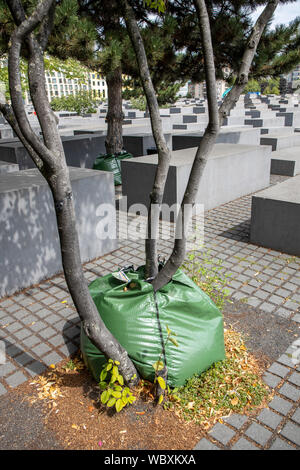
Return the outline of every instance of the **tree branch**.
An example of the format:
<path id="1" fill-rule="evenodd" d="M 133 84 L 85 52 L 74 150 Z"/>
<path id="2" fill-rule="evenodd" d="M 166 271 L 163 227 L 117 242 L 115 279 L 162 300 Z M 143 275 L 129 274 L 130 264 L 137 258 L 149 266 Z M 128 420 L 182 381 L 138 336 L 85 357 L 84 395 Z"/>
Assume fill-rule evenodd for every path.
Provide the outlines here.
<path id="1" fill-rule="evenodd" d="M 268 22 L 271 18 L 280 0 L 270 0 L 258 18 L 254 26 L 247 42 L 247 45 L 242 58 L 241 65 L 238 72 L 235 84 L 225 97 L 224 100 L 219 109 L 219 117 L 220 125 L 222 125 L 224 119 L 228 116 L 230 111 L 238 100 L 248 81 L 248 77 L 250 68 L 263 32 Z"/>
<path id="2" fill-rule="evenodd" d="M 36 154 L 38 154 L 43 161 L 49 168 L 53 168 L 56 162 L 56 159 L 46 146 L 45 146 L 33 131 L 27 117 L 25 110 L 22 93 L 20 73 L 20 53 L 23 40 L 32 32 L 47 13 L 52 4 L 53 0 L 44 0 L 37 6 L 41 9 L 35 10 L 32 15 L 21 23 L 12 34 L 9 48 L 8 59 L 9 83 L 11 99 L 15 117 L 19 127 L 23 135 Z M 19 22 L 24 16 L 24 11 L 22 5 L 18 0 L 8 0 L 8 4 L 14 18 Z"/>

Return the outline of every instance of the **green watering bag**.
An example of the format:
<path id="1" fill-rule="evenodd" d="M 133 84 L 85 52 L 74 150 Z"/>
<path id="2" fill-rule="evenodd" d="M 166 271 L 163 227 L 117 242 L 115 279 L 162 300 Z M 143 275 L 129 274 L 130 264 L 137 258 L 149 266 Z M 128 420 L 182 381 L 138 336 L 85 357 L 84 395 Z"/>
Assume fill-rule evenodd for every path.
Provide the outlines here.
<path id="1" fill-rule="evenodd" d="M 168 369 L 168 385 L 172 387 L 183 385 L 193 374 L 203 372 L 215 362 L 225 358 L 223 327 L 223 317 L 220 311 L 206 294 L 190 279 L 179 269 L 169 283 L 154 294 L 151 284 L 144 280 L 144 267 L 137 270 L 125 271 L 131 282 L 123 283 L 111 274 L 107 275 L 92 282 L 89 287 L 93 299 L 103 320 L 107 327 L 126 350 L 134 363 L 141 377 L 154 381 L 154 370 L 152 366 L 160 357 L 162 349 L 162 335 L 165 342 L 167 336 L 166 325 L 177 335 L 176 339 L 180 347 L 174 346 L 169 340 L 166 346 L 165 358 L 161 358 L 166 362 Z M 99 381 L 101 369 L 106 360 L 100 352 L 90 341 L 81 328 L 81 349 L 85 363 L 92 373 L 95 379 Z"/>
<path id="2" fill-rule="evenodd" d="M 114 185 L 120 185 L 122 184 L 120 160 L 124 159 L 133 158 L 133 155 L 125 151 L 124 151 L 111 155 L 106 154 L 104 155 L 99 155 L 94 162 L 93 169 L 113 172 L 114 176 Z"/>

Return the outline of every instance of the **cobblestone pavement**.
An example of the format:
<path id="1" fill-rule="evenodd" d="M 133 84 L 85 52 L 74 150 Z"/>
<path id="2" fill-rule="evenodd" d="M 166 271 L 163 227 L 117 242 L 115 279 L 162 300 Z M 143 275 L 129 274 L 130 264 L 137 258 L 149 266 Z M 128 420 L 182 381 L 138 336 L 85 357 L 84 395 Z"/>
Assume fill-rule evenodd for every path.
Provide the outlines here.
<path id="1" fill-rule="evenodd" d="M 195 250 L 200 260 L 209 254 L 213 266 L 222 263 L 221 271 L 228 276 L 228 291 L 232 298 L 246 303 L 267 314 L 271 313 L 292 321 L 300 325 L 300 259 L 295 257 L 257 246 L 249 243 L 249 233 L 251 206 L 251 194 L 205 213 L 205 244 L 203 249 L 193 241 L 188 248 Z M 58 275 L 53 278 L 0 301 L 0 396 L 38 374 L 42 373 L 50 364 L 59 362 L 78 350 L 80 329 L 79 321 L 62 275 Z M 275 389 L 276 396 L 268 409 L 264 410 L 257 418 L 251 420 L 244 416 L 231 416 L 225 424 L 216 424 L 206 438 L 201 440 L 196 448 L 230 448 L 234 449 L 271 448 L 300 448 L 299 406 L 300 396 L 300 368 L 293 367 L 288 351 L 275 362 L 265 375 L 266 382 Z M 143 239 L 121 238 L 126 227 L 122 215 L 119 219 L 119 233 L 121 237 L 118 250 L 84 265 L 85 275 L 89 282 L 118 268 L 132 264 L 138 266 L 144 263 L 144 244 Z M 171 238 L 173 224 L 162 223 L 161 230 L 160 252 L 164 257 L 170 254 L 172 247 Z M 283 181 L 284 177 L 272 177 L 271 184 Z M 1 350 L 6 352 L 6 362 L 1 365 Z M 135 217 L 130 216 L 128 220 L 137 226 Z M 195 218 L 195 224 L 201 224 L 201 216 Z"/>

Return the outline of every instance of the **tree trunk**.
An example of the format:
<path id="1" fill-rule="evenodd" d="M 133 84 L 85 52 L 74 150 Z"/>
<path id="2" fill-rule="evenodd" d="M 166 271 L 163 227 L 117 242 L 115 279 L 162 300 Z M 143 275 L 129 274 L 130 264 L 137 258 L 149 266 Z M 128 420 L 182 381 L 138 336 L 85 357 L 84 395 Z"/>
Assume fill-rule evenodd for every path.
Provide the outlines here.
<path id="1" fill-rule="evenodd" d="M 54 174 L 44 174 L 48 182 L 53 196 L 60 242 L 63 268 L 68 288 L 86 334 L 95 346 L 107 357 L 120 362 L 119 370 L 127 383 L 133 383 L 136 381 L 132 377 L 138 374 L 136 370 L 128 356 L 127 352 L 117 341 L 106 327 L 100 316 L 95 304 L 90 295 L 83 271 L 80 256 L 79 244 L 76 226 L 76 220 L 72 195 L 72 190 L 69 176 L 69 172 L 64 159 L 62 159 L 62 164 Z"/>
<path id="2" fill-rule="evenodd" d="M 166 143 L 163 132 L 162 122 L 156 95 L 153 85 L 149 69 L 143 41 L 137 24 L 133 9 L 127 0 L 121 0 L 121 5 L 126 25 L 135 53 L 139 69 L 142 84 L 150 114 L 152 132 L 156 145 L 158 153 L 158 164 L 156 170 L 153 187 L 150 196 L 150 202 L 148 210 L 148 217 L 147 234 L 145 246 L 146 256 L 145 276 L 150 279 L 155 277 L 158 272 L 158 257 L 157 246 L 159 227 L 159 220 L 165 185 L 167 178 L 171 156 L 171 152 Z"/>
<path id="3" fill-rule="evenodd" d="M 117 67 L 115 70 L 107 75 L 106 79 L 108 90 L 108 112 L 106 117 L 107 125 L 107 134 L 105 142 L 106 150 L 107 154 L 114 154 L 120 152 L 123 148 L 122 125 L 123 120 L 122 101 L 122 71 L 121 67 Z"/>
<path id="4" fill-rule="evenodd" d="M 66 164 L 64 152 L 54 116 L 48 101 L 45 89 L 45 76 L 43 66 L 43 56 L 52 22 L 49 16 L 49 11 L 53 5 L 53 0 L 44 0 L 39 3 L 31 16 L 26 17 L 22 4 L 19 0 L 11 0 L 7 2 L 17 27 L 11 36 L 8 59 L 9 79 L 12 109 L 6 104 L 1 104 L 0 109 L 21 138 L 36 165 L 48 182 L 53 196 L 60 243 L 63 269 L 68 287 L 73 301 L 85 331 L 92 343 L 109 358 L 120 361 L 119 370 L 128 384 L 136 384 L 138 380 L 138 374 L 127 353 L 105 326 L 90 295 L 81 264 L 79 245 L 69 172 Z M 25 45 L 28 49 L 29 55 L 29 67 L 28 76 L 31 96 L 43 133 L 44 143 L 40 140 L 32 130 L 25 111 L 21 88 L 20 67 L 20 51 Z M 41 24 L 39 37 L 32 33 L 39 24 Z"/>

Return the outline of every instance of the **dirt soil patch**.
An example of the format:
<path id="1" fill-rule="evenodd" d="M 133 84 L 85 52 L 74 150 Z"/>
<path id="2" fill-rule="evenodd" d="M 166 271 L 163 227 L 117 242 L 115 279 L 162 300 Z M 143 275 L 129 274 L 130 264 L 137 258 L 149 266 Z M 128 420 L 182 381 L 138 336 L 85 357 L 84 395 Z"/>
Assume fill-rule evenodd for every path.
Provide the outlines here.
<path id="1" fill-rule="evenodd" d="M 44 425 L 65 449 L 94 450 L 114 450 L 118 449 L 129 450 L 192 450 L 197 443 L 217 421 L 223 422 L 223 416 L 218 416 L 213 419 L 206 421 L 205 425 L 185 421 L 177 410 L 165 410 L 160 406 L 155 406 L 150 396 L 139 397 L 135 402 L 118 413 L 113 409 L 108 409 L 102 405 L 99 399 L 101 392 L 96 382 L 80 360 L 74 358 L 75 370 L 70 369 L 70 362 L 66 360 L 55 366 L 50 366 L 48 371 L 23 387 L 23 391 L 32 407 L 43 405 Z M 266 362 L 260 354 L 258 360 L 254 361 L 256 365 L 263 372 Z M 250 415 L 256 413 L 257 409 L 252 411 L 244 411 Z M 266 406 L 264 401 L 258 408 Z"/>

